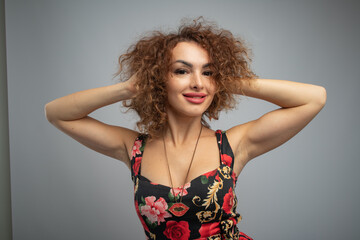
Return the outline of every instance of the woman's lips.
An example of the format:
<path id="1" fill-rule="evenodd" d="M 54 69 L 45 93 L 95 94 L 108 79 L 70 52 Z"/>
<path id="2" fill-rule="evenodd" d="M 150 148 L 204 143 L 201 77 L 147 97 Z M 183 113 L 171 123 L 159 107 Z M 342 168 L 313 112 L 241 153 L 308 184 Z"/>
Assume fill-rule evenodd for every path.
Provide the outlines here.
<path id="1" fill-rule="evenodd" d="M 187 94 L 183 94 L 183 95 L 187 101 L 191 102 L 189 103 L 200 104 L 204 102 L 206 98 L 206 94 L 202 93 L 185 93 Z"/>

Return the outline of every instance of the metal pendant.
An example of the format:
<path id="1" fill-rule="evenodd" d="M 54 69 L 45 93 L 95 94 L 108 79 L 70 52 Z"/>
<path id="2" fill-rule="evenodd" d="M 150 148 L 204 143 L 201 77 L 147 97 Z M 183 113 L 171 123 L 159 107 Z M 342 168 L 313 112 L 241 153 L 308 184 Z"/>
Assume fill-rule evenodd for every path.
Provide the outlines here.
<path id="1" fill-rule="evenodd" d="M 170 212 L 174 215 L 178 217 L 180 217 L 184 215 L 189 209 L 189 207 L 188 207 L 184 204 L 180 202 L 178 203 L 174 203 L 169 209 Z"/>

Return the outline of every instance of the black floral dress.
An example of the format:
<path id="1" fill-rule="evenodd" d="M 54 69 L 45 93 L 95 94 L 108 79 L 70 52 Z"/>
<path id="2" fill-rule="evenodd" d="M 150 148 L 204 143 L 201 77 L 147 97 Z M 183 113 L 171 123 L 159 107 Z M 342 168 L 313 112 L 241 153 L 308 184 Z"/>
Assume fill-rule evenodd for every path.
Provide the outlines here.
<path id="1" fill-rule="evenodd" d="M 140 174 L 141 162 L 147 136 L 142 134 L 136 139 L 132 150 L 131 169 L 132 179 L 134 183 L 134 196 L 135 208 L 145 231 L 146 239 L 156 239 L 185 240 L 189 239 L 214 240 L 232 239 L 239 240 L 251 240 L 251 238 L 238 230 L 237 224 L 241 219 L 240 214 L 236 212 L 237 200 L 234 190 L 236 185 L 237 178 L 233 170 L 234 158 L 232 150 L 228 142 L 225 132 L 217 130 L 216 133 L 220 156 L 220 166 L 216 169 L 203 174 L 199 176 L 187 183 L 182 187 L 172 189 L 167 186 L 154 183 Z M 181 190 L 183 195 L 182 202 L 189 208 L 182 211 L 179 216 L 174 215 L 171 210 L 176 201 L 179 202 Z"/>

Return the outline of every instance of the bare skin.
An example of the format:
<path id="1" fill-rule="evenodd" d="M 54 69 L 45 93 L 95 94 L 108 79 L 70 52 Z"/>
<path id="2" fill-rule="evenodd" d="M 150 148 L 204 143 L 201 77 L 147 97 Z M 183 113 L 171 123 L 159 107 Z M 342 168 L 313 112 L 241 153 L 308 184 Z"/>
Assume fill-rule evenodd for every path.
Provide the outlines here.
<path id="1" fill-rule="evenodd" d="M 185 178 L 190 162 L 195 143 L 201 127 L 201 117 L 211 102 L 215 91 L 214 84 L 211 78 L 211 71 L 207 65 L 210 61 L 208 54 L 204 49 L 192 42 L 180 42 L 173 50 L 173 63 L 167 85 L 169 94 L 167 111 L 168 115 L 168 126 L 163 136 L 151 140 L 147 142 L 142 161 L 141 175 L 156 183 L 171 187 L 164 150 L 163 141 L 164 136 L 166 144 L 170 169 L 174 187 L 178 187 L 194 179 L 200 175 L 215 169 L 219 166 L 219 155 L 214 131 L 207 128 L 203 129 L 192 165 L 187 180 Z M 250 160 L 283 144 L 297 134 L 318 114 L 325 104 L 326 100 L 326 92 L 324 87 L 281 80 L 263 79 L 255 79 L 252 86 L 243 86 L 242 91 L 234 86 L 234 94 L 241 94 L 271 102 L 279 106 L 277 110 L 267 113 L 258 119 L 232 127 L 226 132 L 235 156 L 234 172 L 239 175 L 244 167 Z M 45 108 L 47 119 L 59 129 L 86 146 L 98 152 L 122 161 L 130 168 L 131 150 L 138 132 L 118 126 L 111 126 L 88 117 L 89 113 L 101 107 L 127 99 L 131 99 L 136 92 L 133 84 L 136 78 L 136 74 L 126 82 L 79 92 L 57 99 L 47 104 Z M 183 96 L 188 93 L 199 93 L 206 94 L 206 100 L 201 103 L 190 102 Z"/>

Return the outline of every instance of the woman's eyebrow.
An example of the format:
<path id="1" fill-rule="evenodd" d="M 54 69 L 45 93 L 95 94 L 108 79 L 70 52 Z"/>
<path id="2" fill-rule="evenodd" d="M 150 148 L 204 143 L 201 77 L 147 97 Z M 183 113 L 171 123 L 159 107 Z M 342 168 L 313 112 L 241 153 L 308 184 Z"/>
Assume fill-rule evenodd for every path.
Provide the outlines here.
<path id="1" fill-rule="evenodd" d="M 183 64 L 189 67 L 193 67 L 193 65 L 192 64 L 187 62 L 183 60 L 176 60 L 175 63 L 178 62 Z"/>
<path id="2" fill-rule="evenodd" d="M 176 60 L 174 63 L 178 62 L 183 64 L 189 67 L 193 67 L 193 64 L 190 63 L 183 60 Z M 212 63 L 207 63 L 205 64 L 201 67 L 205 68 L 210 66 L 211 64 Z"/>
<path id="3" fill-rule="evenodd" d="M 203 67 L 204 68 L 210 67 L 212 64 L 210 63 L 206 63 L 208 64 L 204 64 Z"/>

